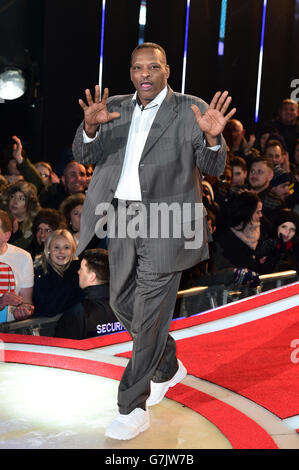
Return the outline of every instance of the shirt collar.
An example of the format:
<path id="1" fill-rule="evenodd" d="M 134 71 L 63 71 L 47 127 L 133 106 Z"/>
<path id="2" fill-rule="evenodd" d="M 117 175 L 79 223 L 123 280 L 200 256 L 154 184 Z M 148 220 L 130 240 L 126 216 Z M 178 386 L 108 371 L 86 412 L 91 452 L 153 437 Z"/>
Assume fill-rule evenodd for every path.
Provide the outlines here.
<path id="1" fill-rule="evenodd" d="M 153 107 L 156 106 L 160 106 L 165 98 L 166 98 L 168 91 L 168 86 L 166 86 L 153 100 L 146 105 L 144 109 L 148 109 Z M 136 102 L 139 106 L 140 108 L 140 105 L 137 99 L 137 91 L 136 91 L 132 98 L 133 103 L 136 104 Z"/>

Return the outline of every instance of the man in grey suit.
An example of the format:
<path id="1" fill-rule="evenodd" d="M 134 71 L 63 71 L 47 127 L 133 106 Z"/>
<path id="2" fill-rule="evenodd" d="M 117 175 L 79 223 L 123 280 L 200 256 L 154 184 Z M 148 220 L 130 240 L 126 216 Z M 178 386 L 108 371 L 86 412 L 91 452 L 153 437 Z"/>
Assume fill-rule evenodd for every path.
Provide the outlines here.
<path id="1" fill-rule="evenodd" d="M 150 426 L 148 407 L 160 402 L 169 388 L 181 381 L 186 376 L 186 369 L 176 357 L 175 340 L 168 334 L 182 271 L 208 257 L 209 232 L 201 202 L 201 173 L 217 176 L 223 172 L 226 158 L 226 146 L 221 134 L 227 122 L 235 112 L 235 108 L 227 112 L 231 99 L 226 92 L 216 92 L 209 106 L 199 98 L 173 92 L 167 83 L 170 71 L 164 49 L 153 43 L 145 43 L 136 47 L 131 56 L 130 76 L 136 90 L 135 94 L 108 98 L 108 89 L 104 90 L 101 100 L 99 86 L 95 87 L 94 99 L 89 90 L 85 91 L 87 104 L 80 99 L 79 103 L 84 112 L 84 120 L 77 130 L 73 146 L 74 157 L 80 162 L 96 164 L 86 197 L 81 217 L 81 230 L 78 253 L 82 252 L 99 228 L 99 215 L 103 215 L 102 203 L 112 203 L 108 212 L 108 247 L 110 271 L 110 302 L 115 314 L 132 336 L 133 342 L 132 356 L 120 382 L 118 396 L 119 413 L 106 431 L 106 436 L 117 439 L 131 439 Z M 161 203 L 175 210 L 167 212 L 167 234 L 161 232 L 156 209 Z M 123 237 L 123 220 L 126 227 L 137 227 L 137 236 L 127 230 Z M 165 229 L 165 211 L 162 225 Z M 191 224 L 195 228 L 190 235 Z"/>

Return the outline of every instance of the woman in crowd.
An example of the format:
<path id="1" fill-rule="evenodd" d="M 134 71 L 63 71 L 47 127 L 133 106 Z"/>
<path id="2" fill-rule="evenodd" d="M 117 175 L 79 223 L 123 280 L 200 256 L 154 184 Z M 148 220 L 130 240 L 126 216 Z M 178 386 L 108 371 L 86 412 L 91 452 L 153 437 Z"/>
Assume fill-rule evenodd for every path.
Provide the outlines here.
<path id="1" fill-rule="evenodd" d="M 257 264 L 255 254 L 258 243 L 259 243 L 261 230 L 260 225 L 260 220 L 262 216 L 262 202 L 256 193 L 252 191 L 245 191 L 241 193 L 233 193 L 226 207 L 222 206 L 223 216 L 223 220 L 227 221 L 226 226 L 217 226 L 214 238 L 215 240 L 213 257 L 214 269 L 218 270 L 226 268 L 230 266 L 238 268 L 246 268 L 253 271 L 257 271 Z"/>
<path id="2" fill-rule="evenodd" d="M 81 301 L 83 297 L 79 284 L 78 271 L 79 267 L 79 261 L 75 258 L 76 244 L 70 232 L 65 229 L 58 229 L 51 233 L 46 240 L 40 266 L 36 267 L 34 271 L 34 279 L 33 302 L 35 309 L 35 316 L 42 316 L 51 317 L 63 312 Z"/>
<path id="3" fill-rule="evenodd" d="M 258 254 L 259 262 L 260 264 L 259 271 L 264 274 L 289 270 L 294 270 L 299 271 L 299 216 L 295 212 L 288 209 L 284 209 L 276 217 L 274 226 L 273 237 L 266 239 L 261 245 Z"/>
<path id="4" fill-rule="evenodd" d="M 54 209 L 49 208 L 45 208 L 40 210 L 34 220 L 32 229 L 33 233 L 33 239 L 31 244 L 28 249 L 35 263 L 38 261 L 44 249 L 44 245 L 49 235 L 54 231 L 58 229 L 67 228 L 67 224 L 64 216 L 58 211 Z"/>
<path id="5" fill-rule="evenodd" d="M 71 232 L 78 246 L 80 235 L 80 225 L 81 215 L 83 204 L 86 196 L 82 193 L 77 193 L 79 194 L 74 194 L 68 197 L 64 200 L 60 206 L 59 210 L 64 216 L 67 222 L 69 231 Z"/>
<path id="6" fill-rule="evenodd" d="M 32 184 L 22 180 L 7 187 L 1 196 L 1 206 L 11 217 L 13 221 L 13 232 L 9 241 L 9 243 L 24 249 L 27 250 L 33 239 L 33 232 L 32 230 L 33 222 L 40 209 L 40 205 L 38 199 L 36 187 Z"/>
<path id="7" fill-rule="evenodd" d="M 46 189 L 54 183 L 59 182 L 59 180 L 58 176 L 54 173 L 50 163 L 42 161 L 35 163 L 34 165 L 41 177 L 45 187 Z"/>

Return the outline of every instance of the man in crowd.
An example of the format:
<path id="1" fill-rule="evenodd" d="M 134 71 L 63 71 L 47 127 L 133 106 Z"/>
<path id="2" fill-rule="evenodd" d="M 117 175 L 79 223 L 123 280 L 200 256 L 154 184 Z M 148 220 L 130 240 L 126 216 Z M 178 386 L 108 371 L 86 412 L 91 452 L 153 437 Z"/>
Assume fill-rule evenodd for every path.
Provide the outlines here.
<path id="1" fill-rule="evenodd" d="M 247 165 L 244 159 L 241 157 L 235 156 L 237 157 L 232 157 L 230 160 L 230 165 L 232 169 L 232 176 L 231 187 L 241 187 L 239 188 L 245 187 L 247 175 Z"/>
<path id="2" fill-rule="evenodd" d="M 297 102 L 289 98 L 283 100 L 280 104 L 278 112 L 278 117 L 273 123 L 280 135 L 284 137 L 287 149 L 291 159 L 293 155 L 296 143 L 296 141 L 299 137 L 299 110 Z"/>
<path id="3" fill-rule="evenodd" d="M 109 304 L 109 269 L 108 254 L 106 250 L 99 248 L 87 250 L 83 253 L 79 271 L 79 284 L 84 293 L 84 300 L 64 313 L 58 322 L 54 336 L 79 340 L 121 331 L 125 330 L 115 316 Z"/>
<path id="4" fill-rule="evenodd" d="M 277 210 L 281 209 L 283 206 L 283 201 L 279 196 L 275 194 L 271 187 L 270 183 L 273 178 L 274 174 L 274 165 L 272 160 L 267 157 L 257 157 L 253 162 L 250 167 L 249 176 L 249 182 L 250 188 L 257 192 L 263 204 L 263 213 L 268 219 L 272 220 Z"/>
<path id="5" fill-rule="evenodd" d="M 252 134 L 250 135 L 248 140 L 246 140 L 245 135 L 246 132 L 242 123 L 242 122 L 236 119 L 230 119 L 227 124 L 223 132 L 224 137 L 229 148 L 230 154 L 233 155 L 242 157 L 248 165 L 254 157 L 259 155 L 258 151 L 255 149 L 253 147 L 255 140 L 255 136 Z"/>
<path id="6" fill-rule="evenodd" d="M 278 165 L 275 165 L 273 175 L 273 177 L 270 183 L 273 192 L 283 200 L 287 205 L 287 201 L 291 193 L 290 192 L 291 178 L 290 174 Z"/>
<path id="7" fill-rule="evenodd" d="M 85 191 L 87 184 L 86 170 L 84 166 L 75 161 L 71 161 L 67 163 L 61 178 L 61 182 L 52 184 L 49 187 L 42 190 L 39 196 L 40 204 L 41 202 L 42 207 L 49 207 L 54 209 L 58 209 L 60 205 L 69 195 L 74 194 Z"/>
<path id="8" fill-rule="evenodd" d="M 17 136 L 13 136 L 14 143 L 13 148 L 13 157 L 17 163 L 17 166 L 26 180 L 33 183 L 36 186 L 39 193 L 39 200 L 42 207 L 46 208 L 59 209 L 60 204 L 70 195 L 85 191 L 87 187 L 87 181 L 86 168 L 81 164 L 73 160 L 69 161 L 65 166 L 60 180 L 54 173 L 53 176 L 54 180 L 51 185 L 45 186 L 42 178 L 37 170 L 27 157 L 24 154 L 22 142 Z"/>

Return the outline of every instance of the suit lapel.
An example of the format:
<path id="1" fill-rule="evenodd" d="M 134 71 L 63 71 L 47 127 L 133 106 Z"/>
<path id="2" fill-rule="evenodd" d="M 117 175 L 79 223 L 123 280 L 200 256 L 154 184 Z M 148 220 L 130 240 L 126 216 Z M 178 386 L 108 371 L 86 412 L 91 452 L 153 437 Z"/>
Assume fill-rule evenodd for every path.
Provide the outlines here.
<path id="1" fill-rule="evenodd" d="M 120 116 L 118 124 L 115 133 L 116 138 L 118 139 L 120 143 L 119 150 L 118 155 L 119 153 L 120 162 L 122 163 L 124 159 L 129 131 L 134 110 L 134 104 L 132 100 L 132 95 L 131 95 L 123 101 L 120 106 Z"/>
<path id="2" fill-rule="evenodd" d="M 175 97 L 172 90 L 169 88 L 168 94 L 163 102 L 160 107 L 154 120 L 152 125 L 144 147 L 140 161 L 142 161 L 157 141 L 171 124 L 177 115 L 176 102 Z"/>

